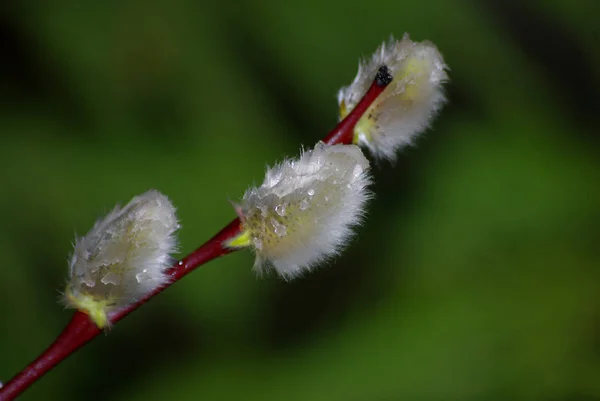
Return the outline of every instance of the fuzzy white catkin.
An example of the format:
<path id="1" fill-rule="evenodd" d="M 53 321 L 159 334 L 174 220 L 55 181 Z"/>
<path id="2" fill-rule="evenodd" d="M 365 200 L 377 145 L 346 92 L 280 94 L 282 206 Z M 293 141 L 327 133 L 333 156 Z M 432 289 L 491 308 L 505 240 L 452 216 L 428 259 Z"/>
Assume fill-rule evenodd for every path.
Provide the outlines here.
<path id="1" fill-rule="evenodd" d="M 413 42 L 406 33 L 401 40 L 396 40 L 392 37 L 381 45 L 369 60 L 364 60 L 359 63 L 358 73 L 352 84 L 338 91 L 338 103 L 340 107 L 340 117 L 344 118 L 360 101 L 372 83 L 381 67 L 386 66 L 393 79 L 365 113 L 355 127 L 355 143 L 368 148 L 375 157 L 395 160 L 397 150 L 412 143 L 415 137 L 427 129 L 430 125 L 432 120 L 446 101 L 442 85 L 449 79 L 446 72 L 448 68 L 435 45 L 429 41 Z"/>
<path id="2" fill-rule="evenodd" d="M 327 146 L 320 142 L 312 150 L 304 151 L 298 159 L 285 160 L 267 171 L 262 186 L 248 189 L 237 209 L 242 221 L 243 230 L 249 237 L 250 245 L 254 248 L 256 256 L 255 269 L 259 274 L 272 267 L 283 279 L 291 279 L 309 270 L 329 257 L 338 254 L 353 234 L 353 227 L 359 224 L 365 212 L 365 203 L 371 197 L 368 187 L 370 183 L 369 162 L 356 145 L 341 145 Z"/>
<path id="3" fill-rule="evenodd" d="M 65 300 L 68 307 L 85 310 L 93 317 L 98 313 L 105 318 L 105 313 L 131 303 L 169 281 L 165 271 L 171 264 L 171 255 L 175 250 L 177 243 L 175 233 L 179 226 L 173 204 L 166 196 L 155 190 L 151 190 L 143 194 L 135 197 L 123 208 L 116 206 L 106 217 L 97 221 L 91 230 L 83 237 L 77 238 L 69 264 L 70 268 Z"/>

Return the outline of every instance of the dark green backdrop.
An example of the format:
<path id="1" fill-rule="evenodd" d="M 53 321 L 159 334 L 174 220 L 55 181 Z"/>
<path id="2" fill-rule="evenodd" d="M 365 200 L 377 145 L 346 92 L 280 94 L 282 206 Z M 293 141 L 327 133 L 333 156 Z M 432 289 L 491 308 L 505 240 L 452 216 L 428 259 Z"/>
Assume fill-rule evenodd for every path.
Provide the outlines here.
<path id="1" fill-rule="evenodd" d="M 1 61 L 0 66 L 0 380 L 7 380 L 49 344 L 71 316 L 56 302 L 63 286 L 74 233 L 85 234 L 99 215 L 152 187 L 169 195 L 180 211 L 182 255 L 194 249 L 235 216 L 228 200 L 238 199 L 249 184 L 261 181 L 265 165 L 297 153 L 301 144 L 310 146 L 336 124 L 335 91 L 354 77 L 358 56 L 370 54 L 390 33 L 436 42 L 450 67 L 449 102 L 432 129 L 392 165 L 375 166 L 376 198 L 370 205 L 368 219 L 344 256 L 303 280 L 286 283 L 273 277 L 259 281 L 251 271 L 252 255 L 241 252 L 210 263 L 183 280 L 56 368 L 20 399 L 27 400 L 179 400 L 391 401 L 600 400 L 600 133 L 598 93 L 600 89 L 600 4 L 599 0 L 489 1 L 412 0 L 346 1 L 64 1 L 17 1 L 0 6 Z"/>

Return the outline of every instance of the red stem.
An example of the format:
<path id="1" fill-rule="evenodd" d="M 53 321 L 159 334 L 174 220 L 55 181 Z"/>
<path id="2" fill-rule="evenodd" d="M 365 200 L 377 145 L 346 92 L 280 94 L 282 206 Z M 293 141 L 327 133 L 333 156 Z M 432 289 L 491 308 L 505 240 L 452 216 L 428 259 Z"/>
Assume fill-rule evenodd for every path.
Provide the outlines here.
<path id="1" fill-rule="evenodd" d="M 214 259 L 237 250 L 223 245 L 224 242 L 240 233 L 240 221 L 237 217 L 217 234 L 203 245 L 170 268 L 167 272 L 172 278 L 169 283 L 156 289 L 135 303 L 128 306 L 113 313 L 109 316 L 109 320 L 112 324 L 116 323 L 155 296 L 173 284 L 198 267 Z M 1 397 L 0 401 L 3 401 Z"/>
<path id="2" fill-rule="evenodd" d="M 0 389 L 0 401 L 8 401 L 14 399 L 42 376 L 82 346 L 102 332 L 85 312 L 76 311 L 71 320 L 53 344 L 44 351 L 40 356 Z M 181 261 L 177 263 L 166 272 L 173 278 L 168 284 L 158 288 L 133 304 L 126 307 L 109 315 L 110 324 L 115 324 L 136 309 L 186 275 L 197 267 L 210 261 L 233 251 L 233 249 L 224 246 L 223 242 L 230 238 L 232 238 L 240 232 L 240 219 L 235 219 L 216 235 Z"/>
<path id="3" fill-rule="evenodd" d="M 337 125 L 327 136 L 323 141 L 325 143 L 329 145 L 340 144 L 352 144 L 354 137 L 354 127 L 359 120 L 378 96 L 381 94 L 387 85 L 379 85 L 375 80 L 361 100 L 347 117 L 339 123 Z"/>
<path id="4" fill-rule="evenodd" d="M 87 314 L 77 310 L 68 324 L 52 345 L 45 350 L 41 355 L 0 389 L 0 401 L 9 401 L 15 398 L 51 369 L 78 349 L 102 332 L 89 318 Z M 240 232 L 240 220 L 236 218 L 211 239 L 172 267 L 166 272 L 173 278 L 169 283 L 155 290 L 136 302 L 109 315 L 110 324 L 115 324 L 158 294 L 198 267 L 214 259 L 227 254 L 235 250 L 223 245 L 225 241 L 234 237 Z M 323 141 L 328 145 L 353 143 L 354 127 L 362 115 L 385 88 L 387 84 L 382 84 L 375 80 L 367 92 L 351 113 L 332 130 Z"/>
<path id="5" fill-rule="evenodd" d="M 22 392 L 52 368 L 93 338 L 99 333 L 98 327 L 89 319 L 87 314 L 77 311 L 73 316 L 69 323 L 51 346 L 21 372 L 5 385 L 0 391 L 0 401 L 13 400 Z"/>

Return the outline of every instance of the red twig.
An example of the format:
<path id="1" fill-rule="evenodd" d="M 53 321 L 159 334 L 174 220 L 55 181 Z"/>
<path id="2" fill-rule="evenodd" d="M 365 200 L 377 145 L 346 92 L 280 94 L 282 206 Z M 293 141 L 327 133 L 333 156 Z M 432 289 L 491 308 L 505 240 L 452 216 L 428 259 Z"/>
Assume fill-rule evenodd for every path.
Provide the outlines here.
<path id="1" fill-rule="evenodd" d="M 350 144 L 353 142 L 354 132 L 354 127 L 358 121 L 363 115 L 374 101 L 381 93 L 387 85 L 378 85 L 376 80 L 368 90 L 360 101 L 348 116 L 337 125 L 327 136 L 323 141 L 325 143 L 329 145 L 340 144 Z"/>
<path id="2" fill-rule="evenodd" d="M 71 320 L 53 344 L 33 362 L 0 389 L 0 401 L 7 401 L 15 398 L 43 375 L 78 349 L 102 332 L 84 312 L 76 311 Z M 158 288 L 133 304 L 126 307 L 109 315 L 110 324 L 115 324 L 136 309 L 199 266 L 225 254 L 230 253 L 232 249 L 223 246 L 223 242 L 239 233 L 240 229 L 240 220 L 235 219 L 206 243 L 169 269 L 168 273 L 172 278 L 171 282 L 164 286 Z"/>
<path id="3" fill-rule="evenodd" d="M 97 336 L 102 331 L 89 318 L 87 314 L 77 310 L 68 324 L 52 345 L 45 350 L 42 354 L 0 389 L 0 401 L 9 401 L 14 399 L 46 373 L 78 349 Z M 240 219 L 235 219 L 207 242 L 169 269 L 168 273 L 173 278 L 169 283 L 155 290 L 136 302 L 113 313 L 108 316 L 110 323 L 114 324 L 119 321 L 196 268 L 214 259 L 227 254 L 234 250 L 223 245 L 225 241 L 234 237 L 240 232 Z M 389 82 L 376 79 L 363 98 L 350 114 L 331 131 L 323 141 L 330 145 L 352 143 L 354 127 L 362 115 L 385 88 Z"/>

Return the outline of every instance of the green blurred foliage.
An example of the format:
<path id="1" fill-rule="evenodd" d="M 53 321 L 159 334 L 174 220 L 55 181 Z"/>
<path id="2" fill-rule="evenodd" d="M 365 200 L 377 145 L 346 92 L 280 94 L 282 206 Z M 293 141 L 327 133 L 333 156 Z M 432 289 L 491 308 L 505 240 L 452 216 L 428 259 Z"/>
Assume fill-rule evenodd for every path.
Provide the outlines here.
<path id="1" fill-rule="evenodd" d="M 248 184 L 261 181 L 264 167 L 323 137 L 336 121 L 335 91 L 354 77 L 358 56 L 370 54 L 390 33 L 436 42 L 451 68 L 450 101 L 430 131 L 393 166 L 385 163 L 374 168 L 376 197 L 358 237 L 342 257 L 307 278 L 286 284 L 273 277 L 258 281 L 251 271 L 252 255 L 241 252 L 213 262 L 183 280 L 64 362 L 23 395 L 21 400 L 325 400 L 330 401 L 453 400 L 600 400 L 600 184 L 600 101 L 600 3 L 596 0 L 522 2 L 518 0 L 329 1 L 278 2 L 108 1 L 5 2 L 0 17 L 3 57 L 1 65 L 0 230 L 0 379 L 7 380 L 49 344 L 71 316 L 57 304 L 75 231 L 83 235 L 105 211 L 152 187 L 171 196 L 182 219 L 181 255 L 193 250 L 235 216 L 227 200 L 239 198 Z"/>

